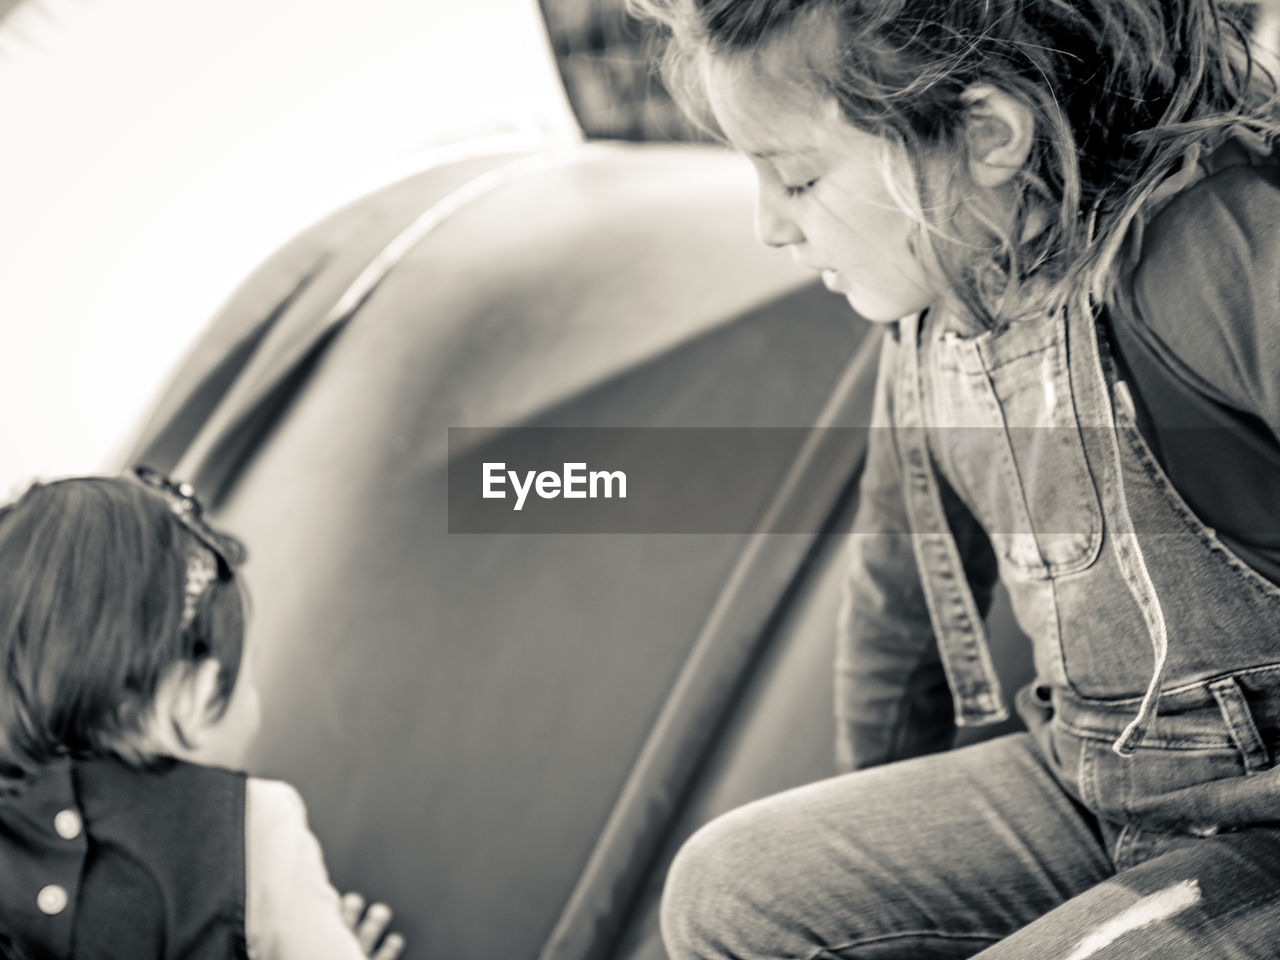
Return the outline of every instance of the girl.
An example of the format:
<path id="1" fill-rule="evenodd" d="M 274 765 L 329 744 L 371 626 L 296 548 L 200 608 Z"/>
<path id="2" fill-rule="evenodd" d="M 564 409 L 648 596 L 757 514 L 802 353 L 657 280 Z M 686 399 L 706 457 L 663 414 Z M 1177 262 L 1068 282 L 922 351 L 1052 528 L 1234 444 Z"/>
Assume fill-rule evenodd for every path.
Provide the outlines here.
<path id="1" fill-rule="evenodd" d="M 1280 168 L 1270 146 L 1279 125 L 1273 80 L 1250 56 L 1244 8 L 1203 0 L 633 0 L 669 30 L 667 77 L 757 169 L 759 237 L 815 270 L 864 317 L 887 325 L 836 666 L 839 754 L 852 773 L 756 802 L 711 822 L 686 843 L 669 872 L 661 922 L 671 958 L 1129 958 L 1280 957 L 1280 516 Z M 982 624 L 997 576 L 1034 648 L 1037 678 L 1016 700 L 1028 731 L 947 753 L 954 725 L 996 722 L 1007 714 Z"/>
<path id="2" fill-rule="evenodd" d="M 252 735 L 258 717 L 256 692 L 242 668 L 246 601 L 235 569 L 244 557 L 240 543 L 208 527 L 190 488 L 140 468 L 135 477 L 88 477 L 35 485 L 0 512 L 0 896 L 0 951 L 34 960 L 69 957 L 170 958 L 396 958 L 404 945 L 398 936 L 383 937 L 390 913 L 380 903 L 365 911 L 358 895 L 339 900 L 327 878 L 319 846 L 307 827 L 302 801 L 290 786 L 190 761 L 228 749 Z"/>

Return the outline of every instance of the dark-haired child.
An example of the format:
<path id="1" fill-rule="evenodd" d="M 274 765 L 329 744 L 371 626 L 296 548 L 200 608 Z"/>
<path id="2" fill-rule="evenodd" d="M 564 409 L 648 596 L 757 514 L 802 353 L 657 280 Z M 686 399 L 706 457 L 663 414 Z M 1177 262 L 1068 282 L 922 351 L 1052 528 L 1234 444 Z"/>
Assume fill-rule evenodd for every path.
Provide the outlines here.
<path id="1" fill-rule="evenodd" d="M 143 469 L 132 476 L 76 478 L 35 485 L 0 511 L 0 945 L 26 960 L 92 957 L 128 960 L 253 958 L 393 960 L 403 949 L 399 936 L 384 936 L 391 913 L 379 903 L 366 910 L 358 895 L 341 899 L 330 884 L 318 843 L 307 827 L 303 802 L 291 786 L 192 761 L 218 743 L 225 749 L 252 736 L 258 723 L 258 697 L 245 669 L 245 597 L 235 569 L 244 558 L 241 544 L 207 525 L 191 490 Z"/>

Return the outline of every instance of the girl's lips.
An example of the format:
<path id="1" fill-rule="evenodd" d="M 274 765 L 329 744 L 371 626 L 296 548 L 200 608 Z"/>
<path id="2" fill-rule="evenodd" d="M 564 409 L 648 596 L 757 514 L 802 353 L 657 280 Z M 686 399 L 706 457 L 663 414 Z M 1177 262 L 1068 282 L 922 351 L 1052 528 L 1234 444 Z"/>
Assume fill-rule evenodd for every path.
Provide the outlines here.
<path id="1" fill-rule="evenodd" d="M 840 292 L 838 285 L 840 277 L 837 271 L 829 269 L 825 269 L 821 271 L 822 282 L 827 289 L 833 292 Z"/>

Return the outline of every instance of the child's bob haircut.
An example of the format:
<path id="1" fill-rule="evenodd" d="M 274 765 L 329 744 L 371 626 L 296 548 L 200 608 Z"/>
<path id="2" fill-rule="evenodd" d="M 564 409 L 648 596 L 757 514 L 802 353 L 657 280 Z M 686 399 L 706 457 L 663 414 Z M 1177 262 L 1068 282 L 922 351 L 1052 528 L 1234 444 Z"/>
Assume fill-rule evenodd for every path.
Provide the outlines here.
<path id="1" fill-rule="evenodd" d="M 90 758 L 114 755 L 139 765 L 151 759 L 142 740 L 161 678 L 175 665 L 195 666 L 207 658 L 216 658 L 223 667 L 211 709 L 214 719 L 224 713 L 239 674 L 245 627 L 244 597 L 227 561 L 184 525 L 163 493 L 130 477 L 87 477 L 33 485 L 13 503 L 0 508 L 0 756 L 0 788 L 11 787 L 61 756 Z M 201 550 L 215 554 L 217 573 L 188 608 L 188 563 Z M 238 541 L 225 538 L 243 556 Z"/>
<path id="2" fill-rule="evenodd" d="M 1232 132 L 1249 132 L 1269 139 L 1278 131 L 1274 79 L 1251 57 L 1246 6 L 1212 0 L 706 0 L 627 0 L 634 14 L 659 23 L 668 34 L 663 69 L 670 89 L 696 119 L 702 112 L 702 65 L 705 57 L 751 57 L 756 67 L 835 99 L 848 123 L 883 140 L 912 164 L 914 184 L 891 184 L 930 245 L 950 294 L 985 328 L 1077 301 L 1082 291 L 1106 303 L 1114 291 L 1112 266 L 1130 222 L 1142 203 L 1196 142 L 1210 149 Z M 965 137 L 966 90 L 983 83 L 1016 97 L 1035 117 L 1033 153 L 1015 178 L 1011 228 L 991 224 L 974 205 Z"/>

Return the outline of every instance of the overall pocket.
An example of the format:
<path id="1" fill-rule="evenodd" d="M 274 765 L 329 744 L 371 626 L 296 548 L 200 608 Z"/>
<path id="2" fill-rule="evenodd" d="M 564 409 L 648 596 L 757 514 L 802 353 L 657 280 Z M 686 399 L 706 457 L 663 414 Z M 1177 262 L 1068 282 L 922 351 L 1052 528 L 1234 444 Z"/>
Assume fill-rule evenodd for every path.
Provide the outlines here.
<path id="1" fill-rule="evenodd" d="M 1103 820 L 1124 826 L 1129 857 L 1137 857 L 1159 845 L 1161 837 L 1203 837 L 1277 819 L 1280 781 L 1274 764 L 1273 727 L 1259 727 L 1258 715 L 1274 717 L 1275 708 L 1247 691 L 1240 678 L 1248 675 L 1227 675 L 1167 692 L 1146 738 L 1129 757 L 1119 757 L 1111 747 L 1131 715 L 1129 707 L 1095 705 L 1079 700 L 1055 699 L 1056 714 L 1048 724 L 1052 754 L 1078 788 L 1081 802 Z"/>
<path id="2" fill-rule="evenodd" d="M 1086 456 L 1072 392 L 1065 316 L 1056 315 L 968 337 L 950 330 L 927 339 L 932 444 L 943 471 L 987 532 L 998 554 L 1013 573 L 1024 578 L 1045 579 L 1083 570 L 1096 560 L 1103 540 L 1103 516 L 1097 489 Z"/>

